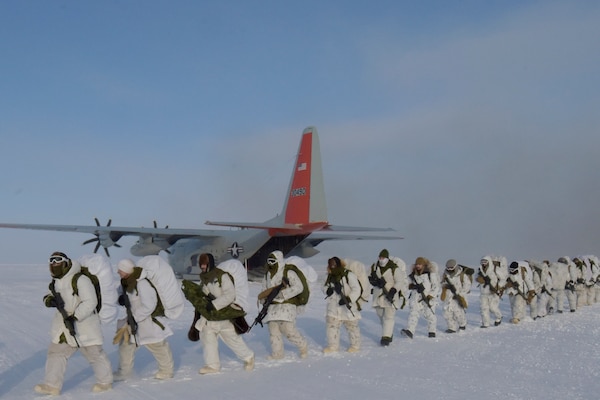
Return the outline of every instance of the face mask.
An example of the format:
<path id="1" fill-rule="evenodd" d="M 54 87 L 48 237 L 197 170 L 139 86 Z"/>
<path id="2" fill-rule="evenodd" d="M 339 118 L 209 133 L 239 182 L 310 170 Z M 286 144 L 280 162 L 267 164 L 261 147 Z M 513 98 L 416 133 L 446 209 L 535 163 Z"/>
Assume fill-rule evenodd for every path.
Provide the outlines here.
<path id="1" fill-rule="evenodd" d="M 388 263 L 389 259 L 387 258 L 381 258 L 383 259 L 379 259 L 379 265 L 383 267 L 384 266 Z"/>
<path id="2" fill-rule="evenodd" d="M 50 267 L 50 272 L 53 278 L 61 278 L 65 275 L 68 270 L 65 262 L 57 264 L 51 264 Z"/>

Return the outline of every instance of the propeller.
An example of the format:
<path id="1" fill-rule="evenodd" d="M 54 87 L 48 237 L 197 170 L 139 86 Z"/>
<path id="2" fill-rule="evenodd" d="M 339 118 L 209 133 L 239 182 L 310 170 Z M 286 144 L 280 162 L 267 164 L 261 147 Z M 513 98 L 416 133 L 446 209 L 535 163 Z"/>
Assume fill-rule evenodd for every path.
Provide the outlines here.
<path id="1" fill-rule="evenodd" d="M 154 219 L 153 224 L 154 228 L 156 229 L 158 228 L 157 223 L 156 219 L 155 221 Z M 171 252 L 167 249 L 162 250 L 166 252 L 166 253 L 171 254 Z M 167 224 L 164 229 L 168 229 L 169 227 Z"/>
<path id="2" fill-rule="evenodd" d="M 119 239 L 118 237 L 114 238 L 110 233 L 101 233 L 95 233 L 95 238 L 89 239 L 83 242 L 82 245 L 85 245 L 90 243 L 97 242 L 93 252 L 96 254 L 101 245 L 102 246 L 108 258 L 110 256 L 108 249 L 108 247 L 113 246 L 120 248 L 121 246 L 115 241 Z M 96 226 L 101 226 L 100 222 L 99 222 L 98 218 L 94 218 Z M 109 219 L 107 223 L 106 227 L 110 227 L 113 220 Z"/>

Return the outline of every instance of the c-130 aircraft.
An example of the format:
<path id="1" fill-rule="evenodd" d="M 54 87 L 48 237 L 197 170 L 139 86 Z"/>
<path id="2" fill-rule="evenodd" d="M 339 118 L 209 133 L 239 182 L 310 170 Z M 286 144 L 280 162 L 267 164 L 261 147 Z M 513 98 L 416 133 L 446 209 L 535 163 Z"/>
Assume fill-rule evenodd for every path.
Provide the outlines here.
<path id="1" fill-rule="evenodd" d="M 124 236 L 138 236 L 138 241 L 129 249 L 132 255 L 138 257 L 158 254 L 161 250 L 167 253 L 169 263 L 179 277 L 187 275 L 197 263 L 197 257 L 203 253 L 212 253 L 218 262 L 236 258 L 245 265 L 251 276 L 252 270 L 262 270 L 268 254 L 275 250 L 281 250 L 285 257 L 294 256 L 305 258 L 311 257 L 319 252 L 315 247 L 322 242 L 328 240 L 380 240 L 403 239 L 397 236 L 354 234 L 340 234 L 340 232 L 394 232 L 392 228 L 375 228 L 332 225 L 328 222 L 323 180 L 319 141 L 316 127 L 307 127 L 303 132 L 282 212 L 273 218 L 261 223 L 245 222 L 228 222 L 206 221 L 205 225 L 240 228 L 236 230 L 157 228 L 131 227 L 111 226 L 110 222 L 103 227 L 96 218 L 96 226 L 0 223 L 0 228 L 7 228 L 87 233 L 95 236 L 82 244 L 96 242 L 95 253 L 101 245 L 110 258 L 108 248 L 112 246 L 120 247 L 118 240 Z"/>

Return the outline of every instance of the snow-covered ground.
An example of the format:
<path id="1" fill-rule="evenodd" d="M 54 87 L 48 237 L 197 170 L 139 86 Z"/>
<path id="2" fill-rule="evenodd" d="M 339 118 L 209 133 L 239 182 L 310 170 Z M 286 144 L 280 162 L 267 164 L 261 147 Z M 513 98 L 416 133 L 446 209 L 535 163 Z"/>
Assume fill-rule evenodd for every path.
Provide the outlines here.
<path id="1" fill-rule="evenodd" d="M 149 352 L 142 348 L 137 353 L 134 380 L 116 383 L 112 392 L 92 394 L 90 390 L 94 382 L 92 369 L 79 352 L 70 359 L 61 399 L 156 399 L 179 398 L 291 400 L 296 399 L 473 399 L 491 398 L 508 399 L 597 399 L 600 395 L 600 372 L 598 368 L 600 356 L 600 304 L 585 307 L 574 313 L 555 314 L 534 322 L 528 318 L 517 326 L 504 322 L 498 327 L 480 329 L 478 288 L 474 286 L 469 301 L 467 330 L 456 334 L 445 334 L 446 325 L 438 306 L 438 338 L 427 338 L 425 324 L 421 319 L 414 340 L 400 336 L 399 330 L 407 325 L 408 307 L 397 313 L 394 341 L 388 348 L 379 347 L 380 325 L 369 303 L 361 313 L 362 349 L 356 354 L 322 355 L 322 349 L 325 345 L 324 300 L 319 287 L 314 287 L 310 303 L 298 320 L 298 326 L 309 340 L 309 358 L 300 360 L 295 349 L 286 342 L 286 357 L 280 361 L 266 361 L 269 350 L 268 330 L 257 325 L 244 338 L 256 354 L 256 369 L 251 372 L 244 371 L 242 364 L 224 345 L 220 346 L 222 373 L 202 377 L 196 372 L 203 365 L 201 343 L 187 340 L 187 332 L 194 312 L 189 304 L 181 318 L 170 323 L 175 333 L 170 339 L 176 363 L 175 379 L 163 382 L 154 380 L 155 364 Z M 27 399 L 42 397 L 33 392 L 33 386 L 43 379 L 52 310 L 45 308 L 41 301 L 50 280 L 46 265 L 2 265 L 0 284 L 0 399 Z M 118 364 L 117 346 L 111 345 L 115 326 L 104 326 L 105 348 L 113 365 Z M 501 305 L 506 321 L 510 319 L 509 299 L 503 298 Z M 250 283 L 251 296 L 255 299 L 261 284 Z M 253 322 L 259 308 L 253 308 L 248 311 L 248 321 Z M 347 337 L 343 331 L 342 346 L 347 345 Z M 319 272 L 322 283 L 323 270 L 315 267 Z"/>

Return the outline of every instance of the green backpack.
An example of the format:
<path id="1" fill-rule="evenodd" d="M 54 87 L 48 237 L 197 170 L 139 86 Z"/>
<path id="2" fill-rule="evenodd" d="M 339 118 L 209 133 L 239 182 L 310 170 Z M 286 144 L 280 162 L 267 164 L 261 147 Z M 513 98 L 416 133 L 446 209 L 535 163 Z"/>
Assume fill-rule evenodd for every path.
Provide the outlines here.
<path id="1" fill-rule="evenodd" d="M 81 266 L 81 271 L 74 275 L 72 281 L 73 294 L 78 296 L 78 291 L 77 282 L 80 276 L 84 275 L 89 278 L 93 285 L 97 296 L 97 301 L 96 312 L 99 313 L 101 309 L 102 305 L 102 299 L 100 283 L 98 277 L 89 271 L 88 267 Z"/>
<path id="2" fill-rule="evenodd" d="M 303 286 L 303 291 L 299 294 L 287 300 L 286 302 L 298 306 L 302 306 L 307 304 L 309 299 L 310 293 L 309 286 L 305 276 L 303 272 L 296 266 L 292 264 L 286 264 L 284 268 L 283 276 L 287 279 L 287 274 L 290 269 L 295 272 L 301 281 Z"/>

